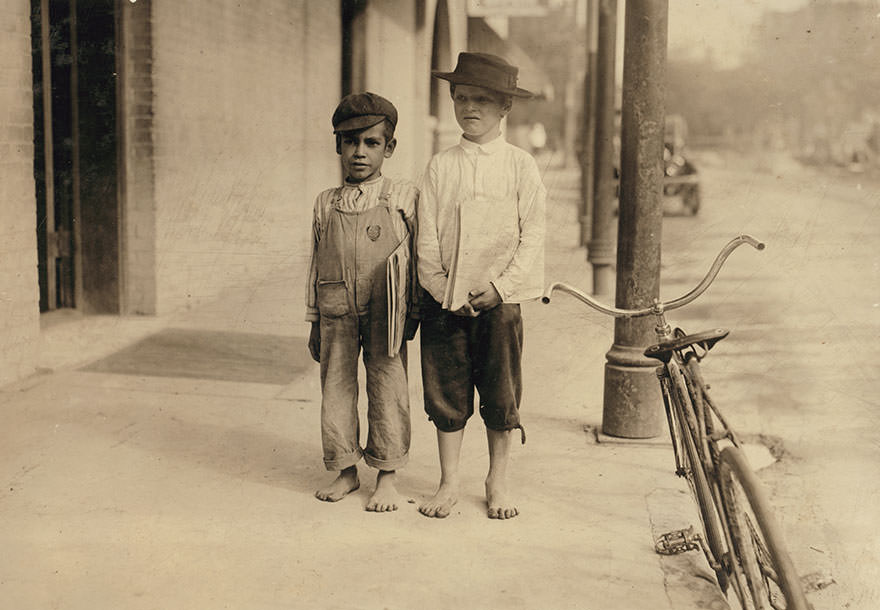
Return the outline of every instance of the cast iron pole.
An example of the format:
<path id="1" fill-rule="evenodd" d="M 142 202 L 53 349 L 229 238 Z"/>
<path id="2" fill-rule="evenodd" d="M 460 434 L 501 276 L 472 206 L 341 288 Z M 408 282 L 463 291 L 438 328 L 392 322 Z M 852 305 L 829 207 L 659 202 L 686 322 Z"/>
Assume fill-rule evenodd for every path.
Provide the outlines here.
<path id="1" fill-rule="evenodd" d="M 598 29 L 596 73 L 594 160 L 591 239 L 588 244 L 588 259 L 593 269 L 593 295 L 611 295 L 614 275 L 612 266 L 614 262 L 614 201 L 615 197 L 614 162 L 614 140 L 615 70 L 617 14 L 617 0 L 598 0 Z"/>
<path id="2" fill-rule="evenodd" d="M 625 28 L 621 144 L 621 165 L 617 260 L 616 307 L 633 309 L 650 306 L 659 293 L 661 243 L 665 75 L 668 0 L 627 0 L 625 10 Z M 643 349 L 654 341 L 652 318 L 618 319 L 615 323 L 614 342 L 606 357 L 603 417 L 602 429 L 604 434 L 627 438 L 647 438 L 660 435 L 663 427 L 663 410 L 655 372 L 656 362 L 643 357 Z"/>

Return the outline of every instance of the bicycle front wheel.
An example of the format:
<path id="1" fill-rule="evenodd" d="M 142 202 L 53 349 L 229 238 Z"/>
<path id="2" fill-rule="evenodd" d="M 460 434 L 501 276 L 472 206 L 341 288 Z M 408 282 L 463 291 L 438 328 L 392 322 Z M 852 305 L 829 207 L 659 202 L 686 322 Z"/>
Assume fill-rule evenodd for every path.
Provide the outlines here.
<path id="1" fill-rule="evenodd" d="M 732 546 L 730 558 L 734 568 L 744 576 L 748 588 L 736 587 L 743 610 L 810 610 L 798 575 L 791 560 L 779 528 L 759 480 L 749 465 L 740 449 L 731 445 L 721 451 L 720 474 L 721 491 L 725 501 Z"/>

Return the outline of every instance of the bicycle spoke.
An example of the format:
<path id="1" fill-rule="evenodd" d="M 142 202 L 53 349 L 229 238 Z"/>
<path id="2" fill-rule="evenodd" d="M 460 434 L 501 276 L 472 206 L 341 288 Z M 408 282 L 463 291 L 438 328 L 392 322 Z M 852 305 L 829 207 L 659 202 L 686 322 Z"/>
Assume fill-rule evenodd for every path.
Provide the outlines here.
<path id="1" fill-rule="evenodd" d="M 722 453 L 721 478 L 733 549 L 729 559 L 737 577 L 737 590 L 743 610 L 804 610 L 808 607 L 799 578 L 793 567 L 766 499 L 756 477 L 749 467 L 741 452 L 736 447 L 728 447 Z M 748 586 L 741 586 L 744 579 Z"/>
<path id="2" fill-rule="evenodd" d="M 744 516 L 748 526 L 754 547 L 759 566 L 768 595 L 770 603 L 775 610 L 785 610 L 786 606 L 784 595 L 781 589 L 778 576 L 770 553 L 764 541 L 754 523 L 752 516 L 748 512 Z"/>

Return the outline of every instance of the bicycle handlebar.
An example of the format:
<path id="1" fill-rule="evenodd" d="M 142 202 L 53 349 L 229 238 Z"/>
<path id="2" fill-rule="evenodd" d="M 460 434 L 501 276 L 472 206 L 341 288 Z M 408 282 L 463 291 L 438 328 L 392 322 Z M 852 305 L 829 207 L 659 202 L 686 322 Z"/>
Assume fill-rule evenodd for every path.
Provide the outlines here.
<path id="1" fill-rule="evenodd" d="M 764 243 L 749 235 L 743 234 L 729 241 L 720 251 L 706 275 L 694 289 L 682 296 L 667 302 L 656 301 L 651 307 L 635 310 L 621 309 L 605 305 L 578 289 L 562 282 L 556 282 L 549 285 L 541 298 L 544 303 L 549 303 L 551 293 L 556 290 L 568 293 L 599 312 L 618 318 L 632 318 L 658 314 L 668 310 L 679 308 L 690 303 L 702 294 L 715 279 L 728 256 L 740 245 L 747 244 L 758 250 L 762 250 L 766 247 Z"/>

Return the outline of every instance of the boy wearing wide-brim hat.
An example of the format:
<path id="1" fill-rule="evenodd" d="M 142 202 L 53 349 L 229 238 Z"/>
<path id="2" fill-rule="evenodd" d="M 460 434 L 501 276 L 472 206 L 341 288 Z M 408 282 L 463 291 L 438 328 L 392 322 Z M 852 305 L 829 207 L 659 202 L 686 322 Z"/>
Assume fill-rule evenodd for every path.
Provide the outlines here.
<path id="1" fill-rule="evenodd" d="M 447 517 L 457 501 L 459 490 L 459 457 L 464 428 L 474 409 L 475 389 L 480 395 L 479 412 L 486 426 L 489 449 L 489 469 L 485 484 L 489 518 L 508 519 L 520 512 L 507 490 L 506 473 L 513 429 L 520 429 L 523 443 L 525 438 L 519 415 L 522 386 L 521 363 L 523 332 L 520 303 L 540 297 L 543 287 L 545 189 L 534 157 L 503 140 L 500 123 L 510 110 L 513 98 L 531 97 L 531 93 L 517 86 L 518 69 L 497 56 L 479 53 L 460 53 L 454 72 L 432 72 L 433 76 L 449 81 L 456 119 L 463 132 L 460 143 L 432 157 L 420 184 L 418 252 L 418 279 L 426 292 L 421 303 L 421 358 L 426 413 L 437 429 L 441 471 L 440 485 L 435 495 L 420 506 L 419 511 L 430 517 Z"/>
<path id="2" fill-rule="evenodd" d="M 322 448 L 325 468 L 339 473 L 335 480 L 314 494 L 323 501 L 337 501 L 360 487 L 356 464 L 363 458 L 368 466 L 378 469 L 376 489 L 366 504 L 366 510 L 380 512 L 396 510 L 401 502 L 395 485 L 396 471 L 407 462 L 411 436 L 405 341 L 399 346 L 400 337 L 392 338 L 388 332 L 389 318 L 388 259 L 393 254 L 410 253 L 415 227 L 416 186 L 382 176 L 382 163 L 394 153 L 397 112 L 391 101 L 371 92 L 350 94 L 341 100 L 331 119 L 344 175 L 344 182 L 319 194 L 314 205 L 311 266 L 307 286 L 306 320 L 312 324 L 308 345 L 312 357 L 320 363 Z M 368 433 L 365 448 L 360 447 L 358 404 L 358 363 L 361 352 L 366 375 Z M 413 339 L 416 326 L 410 319 L 404 331 L 405 340 Z M 398 287 L 403 291 L 414 290 L 415 280 Z M 408 307 L 414 307 L 413 298 L 407 298 Z"/>

